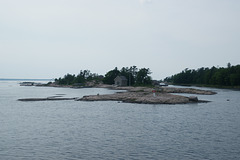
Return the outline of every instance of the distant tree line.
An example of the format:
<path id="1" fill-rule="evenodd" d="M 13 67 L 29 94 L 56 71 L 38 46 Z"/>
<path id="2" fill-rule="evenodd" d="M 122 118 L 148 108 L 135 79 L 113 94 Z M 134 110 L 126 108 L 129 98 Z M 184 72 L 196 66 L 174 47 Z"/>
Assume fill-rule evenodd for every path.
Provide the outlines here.
<path id="1" fill-rule="evenodd" d="M 101 80 L 101 76 L 97 76 L 99 75 L 95 73 L 92 73 L 88 70 L 80 70 L 80 72 L 76 77 L 75 74 L 68 74 L 70 73 L 66 74 L 62 79 L 61 77 L 57 79 L 55 79 L 55 83 L 61 85 L 71 85 L 75 84 L 82 85 L 88 81 L 90 81 L 94 80 L 99 81 Z"/>
<path id="2" fill-rule="evenodd" d="M 240 65 L 232 66 L 231 65 L 229 62 L 226 68 L 222 68 L 224 67 L 217 68 L 213 66 L 212 68 L 203 68 L 203 67 L 196 70 L 187 68 L 180 73 L 174 75 L 170 77 L 165 78 L 164 81 L 168 82 L 172 82 L 174 84 L 196 84 L 209 85 L 228 86 L 240 86 Z"/>
<path id="3" fill-rule="evenodd" d="M 57 78 L 55 79 L 55 83 L 61 85 L 75 85 L 73 84 L 83 85 L 87 82 L 92 81 L 94 80 L 98 82 L 102 81 L 105 84 L 114 84 L 114 79 L 118 76 L 125 76 L 128 82 L 128 85 L 132 85 L 130 86 L 137 85 L 151 85 L 152 83 L 152 79 L 150 76 L 151 73 L 149 68 L 143 68 L 139 69 L 135 66 L 130 66 L 132 67 L 124 67 L 120 70 L 116 67 L 112 70 L 108 71 L 105 75 L 106 76 L 99 76 L 98 74 L 94 73 L 95 74 L 92 73 L 88 70 L 81 70 L 79 74 L 78 75 L 72 74 L 67 74 L 62 78 Z"/>

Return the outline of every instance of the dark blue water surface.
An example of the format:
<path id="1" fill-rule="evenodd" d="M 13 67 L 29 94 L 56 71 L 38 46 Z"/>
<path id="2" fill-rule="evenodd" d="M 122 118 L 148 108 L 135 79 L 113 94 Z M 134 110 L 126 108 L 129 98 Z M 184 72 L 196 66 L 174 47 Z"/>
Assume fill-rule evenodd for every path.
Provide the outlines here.
<path id="1" fill-rule="evenodd" d="M 19 98 L 42 97 L 61 95 L 65 97 L 80 97 L 84 95 L 95 94 L 109 94 L 115 92 L 111 90 L 90 88 L 82 89 L 55 88 L 45 87 L 20 87 L 18 82 L 10 81 L 0 81 L 0 159 L 7 160 L 17 160 L 21 159 L 28 160 L 37 159 L 48 160 L 57 160 L 62 159 L 66 160 L 89 159 L 190 159 L 200 160 L 204 159 L 211 160 L 228 159 L 235 160 L 240 159 L 240 91 L 213 89 L 219 94 L 208 96 L 197 96 L 201 99 L 213 101 L 209 103 L 177 105 L 156 105 L 134 104 L 110 102 L 53 101 L 31 102 L 21 102 L 16 100 Z"/>

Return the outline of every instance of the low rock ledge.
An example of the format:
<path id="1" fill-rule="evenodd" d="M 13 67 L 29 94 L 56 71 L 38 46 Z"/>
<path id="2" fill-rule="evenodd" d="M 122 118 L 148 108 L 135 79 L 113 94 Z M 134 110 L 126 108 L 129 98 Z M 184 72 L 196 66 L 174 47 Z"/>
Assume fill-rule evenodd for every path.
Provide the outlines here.
<path id="1" fill-rule="evenodd" d="M 207 102 L 209 101 L 205 101 L 199 100 L 196 98 L 177 95 L 174 95 L 166 93 L 157 93 L 157 94 L 142 92 L 121 92 L 123 93 L 118 93 L 106 95 L 93 95 L 85 96 L 76 100 L 81 101 L 120 101 L 128 103 L 132 103 L 151 104 L 181 104 L 192 103 Z"/>

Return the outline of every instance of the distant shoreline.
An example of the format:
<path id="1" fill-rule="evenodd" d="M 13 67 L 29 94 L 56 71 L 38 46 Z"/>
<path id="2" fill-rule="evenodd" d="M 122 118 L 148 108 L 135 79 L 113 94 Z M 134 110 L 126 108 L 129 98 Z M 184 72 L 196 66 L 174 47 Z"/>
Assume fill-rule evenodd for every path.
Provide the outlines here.
<path id="1" fill-rule="evenodd" d="M 51 81 L 54 79 L 28 79 L 14 78 L 0 78 L 0 81 Z"/>
<path id="2" fill-rule="evenodd" d="M 240 86 L 227 86 L 215 85 L 211 85 L 197 84 L 171 84 L 174 86 L 190 87 L 194 87 L 207 88 L 224 89 L 235 90 L 239 91 L 240 90 Z"/>

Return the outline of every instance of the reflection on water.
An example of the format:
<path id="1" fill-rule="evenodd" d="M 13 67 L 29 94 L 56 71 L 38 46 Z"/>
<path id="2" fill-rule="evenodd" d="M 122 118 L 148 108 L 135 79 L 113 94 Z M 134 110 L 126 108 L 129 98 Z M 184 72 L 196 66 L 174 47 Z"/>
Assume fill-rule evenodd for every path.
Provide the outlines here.
<path id="1" fill-rule="evenodd" d="M 0 131 L 0 155 L 1 159 L 30 159 L 106 159 L 217 159 L 239 159 L 240 137 L 240 121 L 239 92 L 237 91 L 215 89 L 218 93 L 217 95 L 201 96 L 198 98 L 213 101 L 209 103 L 178 105 L 154 105 L 132 104 L 113 102 L 50 101 L 44 102 L 20 102 L 16 100 L 19 98 L 34 97 L 45 97 L 57 95 L 62 95 L 68 97 L 79 97 L 90 94 L 105 94 L 115 92 L 111 90 L 90 88 L 86 89 L 53 88 L 43 87 L 21 87 L 15 82 L 0 82 L 0 122 L 1 126 Z"/>

